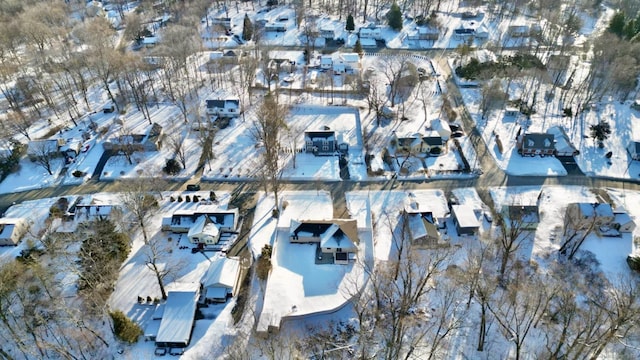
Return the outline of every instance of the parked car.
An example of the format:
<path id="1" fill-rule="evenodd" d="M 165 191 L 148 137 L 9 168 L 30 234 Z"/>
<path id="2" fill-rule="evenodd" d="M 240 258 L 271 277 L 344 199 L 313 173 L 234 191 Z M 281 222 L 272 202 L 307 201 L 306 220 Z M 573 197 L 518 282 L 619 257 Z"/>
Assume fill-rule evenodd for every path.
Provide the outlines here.
<path id="1" fill-rule="evenodd" d="M 113 113 L 115 110 L 115 106 L 113 104 L 109 104 L 103 108 L 103 113 Z"/>
<path id="2" fill-rule="evenodd" d="M 451 138 L 458 138 L 464 136 L 464 133 L 461 131 L 455 131 L 451 133 Z"/>
<path id="3" fill-rule="evenodd" d="M 200 189 L 200 185 L 198 184 L 188 184 L 187 187 L 187 191 L 199 191 Z"/>
<path id="4" fill-rule="evenodd" d="M 493 219 L 491 213 L 488 211 L 484 211 L 483 215 L 484 215 L 485 220 L 489 223 L 492 223 L 493 221 Z"/>

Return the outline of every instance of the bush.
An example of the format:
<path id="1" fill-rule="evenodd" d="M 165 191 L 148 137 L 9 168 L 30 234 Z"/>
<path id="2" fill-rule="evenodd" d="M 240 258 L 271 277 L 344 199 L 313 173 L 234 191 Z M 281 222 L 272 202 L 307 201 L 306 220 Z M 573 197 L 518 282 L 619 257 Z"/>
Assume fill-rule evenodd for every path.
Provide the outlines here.
<path id="1" fill-rule="evenodd" d="M 179 173 L 182 169 L 181 165 L 176 159 L 172 158 L 171 159 L 167 159 L 166 162 L 164 169 L 163 167 L 163 172 L 164 172 L 169 175 L 175 175 Z"/>
<path id="2" fill-rule="evenodd" d="M 86 173 L 82 171 L 78 170 L 76 170 L 71 174 L 75 177 L 79 178 L 85 176 Z"/>
<path id="3" fill-rule="evenodd" d="M 69 202 L 68 204 L 68 199 L 64 197 L 60 197 L 56 202 L 56 203 L 51 206 L 49 212 L 50 216 L 56 218 L 62 217 L 68 208 Z"/>
<path id="4" fill-rule="evenodd" d="M 171 201 L 169 202 L 174 202 L 177 200 L 172 196 L 170 196 L 169 200 Z"/>
<path id="5" fill-rule="evenodd" d="M 143 334 L 142 329 L 136 323 L 131 320 L 121 311 L 117 310 L 118 311 L 110 312 L 110 315 L 113 321 L 114 333 L 117 338 L 130 344 L 137 342 L 139 336 Z"/>
<path id="6" fill-rule="evenodd" d="M 191 202 L 191 199 L 189 195 L 186 195 L 185 198 L 185 202 Z"/>
<path id="7" fill-rule="evenodd" d="M 179 202 L 183 202 L 183 200 L 182 196 L 179 195 L 177 201 Z"/>
<path id="8" fill-rule="evenodd" d="M 199 197 L 197 195 L 193 195 L 193 200 L 191 200 L 195 203 L 199 202 Z"/>
<path id="9" fill-rule="evenodd" d="M 265 280 L 267 279 L 272 266 L 271 263 L 270 259 L 264 256 L 260 256 L 260 257 L 257 262 L 256 269 L 256 273 L 257 277 L 261 280 Z"/>

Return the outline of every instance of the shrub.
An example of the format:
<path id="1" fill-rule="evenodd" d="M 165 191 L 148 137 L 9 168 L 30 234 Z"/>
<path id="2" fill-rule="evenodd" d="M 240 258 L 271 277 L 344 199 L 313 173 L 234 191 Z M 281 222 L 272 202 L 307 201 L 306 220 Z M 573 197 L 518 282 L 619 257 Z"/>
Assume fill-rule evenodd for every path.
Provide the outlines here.
<path id="1" fill-rule="evenodd" d="M 183 200 L 182 196 L 179 195 L 177 200 L 178 202 L 182 202 Z"/>
<path id="2" fill-rule="evenodd" d="M 171 201 L 169 202 L 174 202 L 177 200 L 172 196 L 170 196 L 169 200 Z"/>
<path id="3" fill-rule="evenodd" d="M 175 175 L 179 173 L 182 169 L 181 165 L 176 159 L 172 158 L 171 159 L 167 159 L 166 162 L 165 166 L 163 169 L 164 172 L 169 175 Z"/>
<path id="4" fill-rule="evenodd" d="M 189 195 L 186 195 L 185 198 L 185 202 L 191 202 L 191 199 Z"/>
<path id="5" fill-rule="evenodd" d="M 199 201 L 199 197 L 197 195 L 193 195 L 193 199 L 192 199 L 194 203 L 200 202 Z"/>
<path id="6" fill-rule="evenodd" d="M 260 256 L 257 262 L 256 269 L 256 273 L 257 277 L 261 280 L 265 280 L 267 279 L 272 266 L 271 263 L 270 259 L 264 256 Z"/>
<path id="7" fill-rule="evenodd" d="M 50 216 L 56 218 L 62 217 L 66 211 L 68 207 L 68 199 L 64 197 L 60 197 L 56 202 L 56 203 L 51 206 L 49 212 Z"/>
<path id="8" fill-rule="evenodd" d="M 117 310 L 118 311 L 110 312 L 110 315 L 113 321 L 114 333 L 117 338 L 130 344 L 137 342 L 139 336 L 143 334 L 142 330 L 136 323 L 131 320 L 121 311 Z"/>
<path id="9" fill-rule="evenodd" d="M 83 177 L 86 173 L 82 171 L 78 170 L 76 170 L 71 174 L 75 177 L 80 178 L 78 177 Z"/>

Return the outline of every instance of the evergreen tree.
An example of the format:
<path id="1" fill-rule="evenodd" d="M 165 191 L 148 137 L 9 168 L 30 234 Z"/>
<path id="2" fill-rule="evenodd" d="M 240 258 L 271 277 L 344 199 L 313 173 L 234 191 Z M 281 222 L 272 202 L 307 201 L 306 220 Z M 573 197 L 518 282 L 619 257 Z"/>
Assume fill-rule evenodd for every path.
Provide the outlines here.
<path id="1" fill-rule="evenodd" d="M 253 25 L 247 14 L 246 13 L 244 18 L 243 25 L 243 40 L 247 41 L 251 40 L 253 33 L 253 29 L 254 31 Z"/>
<path id="2" fill-rule="evenodd" d="M 399 7 L 395 1 L 394 2 L 389 11 L 386 15 L 387 21 L 389 26 L 393 29 L 397 31 L 399 31 L 402 29 L 403 25 L 402 13 Z"/>
<path id="3" fill-rule="evenodd" d="M 636 34 L 636 27 L 635 20 L 631 19 L 632 20 L 628 21 L 624 28 L 623 32 L 626 39 L 632 39 Z"/>
<path id="4" fill-rule="evenodd" d="M 609 25 L 608 30 L 608 31 L 617 35 L 621 38 L 624 34 L 624 30 L 626 23 L 625 19 L 625 15 L 623 11 L 618 11 L 612 18 Z"/>
<path id="5" fill-rule="evenodd" d="M 360 42 L 360 39 L 358 39 L 355 44 L 354 47 L 354 51 L 362 57 L 364 53 L 362 46 Z"/>
<path id="6" fill-rule="evenodd" d="M 351 32 L 355 30 L 355 25 L 353 16 L 350 14 L 349 14 L 346 21 L 346 25 L 345 29 L 350 32 Z"/>

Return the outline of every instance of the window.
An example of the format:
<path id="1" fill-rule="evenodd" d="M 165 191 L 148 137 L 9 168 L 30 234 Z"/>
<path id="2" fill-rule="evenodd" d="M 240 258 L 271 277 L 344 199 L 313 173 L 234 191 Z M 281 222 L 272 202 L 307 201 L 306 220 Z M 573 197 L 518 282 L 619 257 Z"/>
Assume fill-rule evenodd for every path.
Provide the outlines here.
<path id="1" fill-rule="evenodd" d="M 329 151 L 329 147 L 328 144 L 324 143 L 322 147 L 322 150 L 325 151 Z"/>

